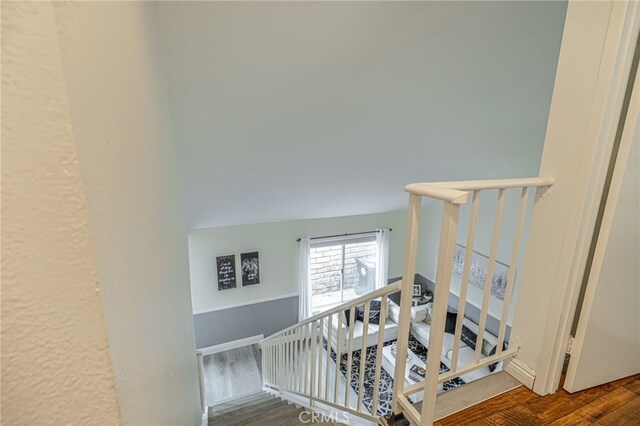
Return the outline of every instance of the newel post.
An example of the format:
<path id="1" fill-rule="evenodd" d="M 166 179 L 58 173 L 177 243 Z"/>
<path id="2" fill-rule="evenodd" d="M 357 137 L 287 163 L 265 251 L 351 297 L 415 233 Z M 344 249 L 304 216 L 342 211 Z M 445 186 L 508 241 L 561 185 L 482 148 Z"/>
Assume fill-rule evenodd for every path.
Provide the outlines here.
<path id="1" fill-rule="evenodd" d="M 421 196 L 410 194 L 409 199 L 407 228 L 407 232 L 404 256 L 404 263 L 401 288 L 401 297 L 397 344 L 396 359 L 394 375 L 395 380 L 393 384 L 392 399 L 393 412 L 397 414 L 401 412 L 401 408 L 398 401 L 399 394 L 403 392 L 410 324 L 410 316 L 412 304 L 412 299 L 413 285 L 416 267 L 416 263 L 420 216 L 421 210 Z"/>

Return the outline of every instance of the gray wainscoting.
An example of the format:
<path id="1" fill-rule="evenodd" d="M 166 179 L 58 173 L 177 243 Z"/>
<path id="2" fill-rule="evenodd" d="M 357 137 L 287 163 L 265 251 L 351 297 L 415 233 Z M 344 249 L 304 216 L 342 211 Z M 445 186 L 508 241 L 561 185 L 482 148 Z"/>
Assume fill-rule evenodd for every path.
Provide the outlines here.
<path id="1" fill-rule="evenodd" d="M 194 315 L 194 323 L 196 346 L 199 349 L 262 334 L 266 337 L 274 333 L 297 323 L 298 309 L 298 295 L 286 298 L 251 304 Z"/>

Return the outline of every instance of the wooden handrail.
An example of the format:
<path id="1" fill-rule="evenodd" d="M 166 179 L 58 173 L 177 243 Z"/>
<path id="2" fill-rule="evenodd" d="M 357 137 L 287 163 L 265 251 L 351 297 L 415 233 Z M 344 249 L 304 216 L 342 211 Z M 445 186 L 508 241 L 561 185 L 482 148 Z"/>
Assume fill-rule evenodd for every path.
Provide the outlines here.
<path id="1" fill-rule="evenodd" d="M 534 177 L 532 178 L 500 179 L 496 180 L 459 181 L 449 182 L 439 182 L 415 183 L 405 186 L 405 191 L 415 195 L 423 196 L 440 200 L 454 204 L 464 204 L 468 201 L 469 195 L 467 191 L 494 189 L 503 189 L 521 187 L 528 187 L 551 186 L 554 182 L 553 178 L 549 177 Z"/>
<path id="2" fill-rule="evenodd" d="M 470 181 L 436 182 L 431 184 L 439 187 L 456 189 L 462 191 L 494 189 L 520 188 L 525 187 L 550 186 L 554 183 L 554 179 L 550 177 L 534 177 L 530 178 L 518 178 L 508 179 L 486 180 Z"/>
<path id="3" fill-rule="evenodd" d="M 468 200 L 468 192 L 456 190 L 456 189 L 441 187 L 431 183 L 414 183 L 405 186 L 405 191 L 411 194 L 436 199 L 454 204 L 465 204 Z"/>
<path id="4" fill-rule="evenodd" d="M 382 296 L 397 292 L 401 290 L 402 280 L 398 280 L 381 288 L 345 303 L 338 305 L 335 307 L 310 317 L 282 330 L 267 337 L 259 342 L 261 343 L 299 327 L 317 320 L 323 319 L 334 314 L 364 303 Z"/>

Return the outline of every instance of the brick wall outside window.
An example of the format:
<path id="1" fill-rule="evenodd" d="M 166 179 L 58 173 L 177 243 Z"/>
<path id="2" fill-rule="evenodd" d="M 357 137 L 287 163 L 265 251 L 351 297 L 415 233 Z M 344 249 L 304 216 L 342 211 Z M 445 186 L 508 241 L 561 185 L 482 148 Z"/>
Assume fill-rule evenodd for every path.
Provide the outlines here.
<path id="1" fill-rule="evenodd" d="M 317 295 L 340 290 L 340 278 L 342 266 L 342 244 L 338 245 L 321 247 L 312 247 L 310 253 L 310 269 L 312 289 L 312 295 Z M 375 262 L 376 250 L 376 241 L 351 243 L 345 244 L 344 263 L 345 261 L 344 282 L 343 289 L 349 289 L 357 286 L 360 278 L 358 269 L 356 259 L 361 258 L 369 258 Z"/>

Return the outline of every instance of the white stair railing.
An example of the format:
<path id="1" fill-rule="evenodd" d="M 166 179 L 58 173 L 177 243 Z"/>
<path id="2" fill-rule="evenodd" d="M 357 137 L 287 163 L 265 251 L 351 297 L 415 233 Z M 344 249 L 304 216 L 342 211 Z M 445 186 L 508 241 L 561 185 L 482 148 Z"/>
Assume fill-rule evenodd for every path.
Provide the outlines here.
<path id="1" fill-rule="evenodd" d="M 494 363 L 511 358 L 518 353 L 518 344 L 512 340 L 504 351 L 506 331 L 530 190 L 534 188 L 552 186 L 553 180 L 547 177 L 534 178 L 409 184 L 404 188 L 409 194 L 408 220 L 403 275 L 404 279 L 309 318 L 266 338 L 261 342 L 263 379 L 264 386 L 280 393 L 285 392 L 307 399 L 311 407 L 319 403 L 380 423 L 377 413 L 385 323 L 388 313 L 387 299 L 390 294 L 401 291 L 394 378 L 404 378 L 406 366 L 412 302 L 413 278 L 415 276 L 421 206 L 423 196 L 444 202 L 436 274 L 436 282 L 428 348 L 430 354 L 441 354 L 443 344 L 460 207 L 471 200 L 470 215 L 466 238 L 466 245 L 450 371 L 440 374 L 440 356 L 427 356 L 425 380 L 405 387 L 404 380 L 393 380 L 393 413 L 401 413 L 414 425 L 428 426 L 433 424 L 438 385 Z M 498 190 L 486 279 L 484 284 L 474 359 L 468 365 L 458 366 L 463 321 L 467 299 L 471 261 L 478 218 L 478 209 L 481 193 L 492 190 Z M 516 224 L 495 354 L 482 357 L 492 284 L 505 202 L 505 190 L 514 188 L 521 190 Z M 360 365 L 364 365 L 367 343 L 367 333 L 363 333 L 360 347 L 354 347 L 353 327 L 349 327 L 346 336 L 342 336 L 342 313 L 348 310 L 351 324 L 355 323 L 356 308 L 364 307 L 363 329 L 368 330 L 370 302 L 376 299 L 382 300 L 376 351 L 375 379 L 371 410 L 365 409 L 362 404 L 364 390 L 363 381 L 364 367 L 359 372 L 357 401 L 349 401 L 354 351 L 360 349 Z M 419 413 L 408 397 L 419 392 L 423 392 L 422 409 Z M 340 360 L 343 353 L 347 355 L 345 380 L 341 381 Z M 336 365 L 332 372 L 330 367 L 332 348 L 336 354 Z M 345 387 L 342 398 L 339 386 L 342 382 Z M 327 349 L 323 355 L 325 340 Z"/>
<path id="2" fill-rule="evenodd" d="M 263 381 L 265 387 L 281 393 L 286 392 L 306 399 L 311 408 L 317 403 L 353 414 L 371 421 L 379 423 L 380 419 L 376 414 L 378 408 L 382 353 L 386 323 L 389 311 L 388 296 L 399 291 L 402 286 L 402 280 L 391 284 L 304 320 L 268 337 L 261 341 Z M 354 327 L 348 327 L 348 332 L 343 337 L 343 312 L 349 311 L 350 325 L 356 322 L 356 308 L 362 307 L 364 311 L 363 320 L 363 330 L 368 330 L 371 301 L 381 300 L 380 316 L 376 344 L 376 360 L 374 390 L 370 412 L 363 405 L 365 368 L 360 368 L 358 378 L 358 391 L 356 401 L 350 398 L 354 358 L 354 351 L 361 350 L 359 362 L 362 367 L 366 364 L 367 344 L 367 333 L 363 333 L 360 345 L 354 345 Z M 347 355 L 345 380 L 341 380 L 340 360 L 343 354 Z M 335 354 L 335 367 L 332 369 L 332 350 Z M 413 286 L 411 279 L 408 286 Z"/>
<path id="3" fill-rule="evenodd" d="M 444 202 L 436 275 L 436 282 L 429 340 L 429 354 L 440 354 L 442 349 L 453 265 L 453 260 L 460 206 L 472 201 L 466 240 L 466 247 L 451 364 L 451 371 L 440 374 L 440 356 L 427 356 L 425 381 L 404 388 L 404 380 L 394 380 L 394 412 L 403 414 L 412 424 L 424 426 L 432 425 L 434 420 L 437 389 L 439 384 L 502 360 L 509 359 L 517 354 L 518 346 L 513 342 L 503 351 L 506 330 L 521 242 L 530 188 L 549 187 L 554 183 L 551 178 L 538 177 L 534 178 L 411 184 L 404 189 L 410 194 L 407 238 L 403 276 L 414 276 L 419 228 L 419 219 L 422 197 L 432 198 Z M 461 343 L 462 326 L 467 298 L 471 261 L 478 215 L 478 208 L 481 192 L 496 189 L 498 193 L 486 278 L 484 285 L 474 360 L 459 368 L 458 359 Z M 492 283 L 505 201 L 505 189 L 521 188 L 518 214 L 505 293 L 500 320 L 498 339 L 495 354 L 482 358 L 481 353 L 488 314 Z M 398 342 L 407 342 L 409 335 L 411 296 L 408 291 L 403 291 L 401 297 Z M 399 345 L 394 377 L 402 377 L 406 364 L 406 345 Z M 409 399 L 409 395 L 423 391 L 422 411 L 418 412 Z"/>

